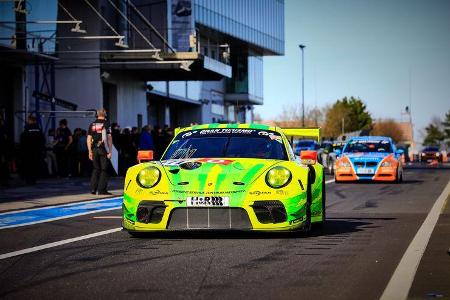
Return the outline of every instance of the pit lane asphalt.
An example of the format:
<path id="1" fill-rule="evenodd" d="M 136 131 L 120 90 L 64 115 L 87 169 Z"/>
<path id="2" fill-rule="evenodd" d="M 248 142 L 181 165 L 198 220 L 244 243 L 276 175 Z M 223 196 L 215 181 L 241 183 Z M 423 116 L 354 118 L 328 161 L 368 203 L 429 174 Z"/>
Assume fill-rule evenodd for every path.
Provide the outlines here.
<path id="1" fill-rule="evenodd" d="M 216 298 L 306 299 L 310 298 L 327 299 L 376 299 L 380 297 L 399 261 L 436 199 L 442 191 L 450 178 L 450 170 L 432 169 L 414 169 L 405 171 L 406 182 L 402 184 L 327 184 L 327 212 L 329 220 L 324 230 L 315 229 L 312 233 L 301 235 L 209 232 L 160 235 L 151 235 L 145 239 L 130 238 L 126 232 L 118 232 L 0 261 L 0 298 L 14 299 L 29 298 L 38 299 L 47 298 L 111 298 L 116 299 L 131 298 L 174 298 L 193 299 Z M 0 230 L 0 253 L 10 252 L 121 226 L 119 218 L 95 218 L 99 216 L 119 216 L 121 211 L 110 211 L 102 213 L 23 227 Z"/>

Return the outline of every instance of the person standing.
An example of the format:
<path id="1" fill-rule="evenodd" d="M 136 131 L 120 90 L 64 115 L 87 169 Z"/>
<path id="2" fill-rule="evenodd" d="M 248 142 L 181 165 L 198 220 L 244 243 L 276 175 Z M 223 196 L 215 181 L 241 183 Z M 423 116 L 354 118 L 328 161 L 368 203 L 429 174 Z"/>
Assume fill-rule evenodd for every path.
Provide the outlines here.
<path id="1" fill-rule="evenodd" d="M 54 145 L 54 150 L 56 155 L 58 168 L 58 175 L 62 177 L 66 177 L 70 175 L 69 172 L 69 164 L 70 154 L 69 150 L 71 145 L 73 141 L 72 134 L 70 130 L 67 125 L 68 124 L 66 119 L 61 119 L 59 123 L 59 127 L 57 129 L 55 138 L 57 142 L 55 146 Z"/>
<path id="2" fill-rule="evenodd" d="M 88 132 L 87 141 L 88 154 L 89 158 L 93 163 L 93 169 L 91 177 L 91 193 L 101 195 L 112 195 L 107 190 L 108 172 L 108 168 L 112 154 L 111 152 L 112 148 L 112 138 L 109 125 L 106 120 L 106 111 L 102 108 L 97 111 L 97 118 L 94 122 L 90 124 Z"/>
<path id="3" fill-rule="evenodd" d="M 0 169 L 0 185 L 3 186 L 8 186 L 9 174 L 8 157 L 9 152 L 9 139 L 7 133 L 7 131 L 4 119 L 3 118 L 1 113 L 0 115 Z"/>
<path id="4" fill-rule="evenodd" d="M 20 138 L 20 143 L 22 155 L 23 170 L 24 178 L 27 184 L 35 184 L 40 171 L 43 165 L 45 148 L 45 137 L 38 125 L 34 116 L 29 116 L 27 120 L 27 124 Z"/>

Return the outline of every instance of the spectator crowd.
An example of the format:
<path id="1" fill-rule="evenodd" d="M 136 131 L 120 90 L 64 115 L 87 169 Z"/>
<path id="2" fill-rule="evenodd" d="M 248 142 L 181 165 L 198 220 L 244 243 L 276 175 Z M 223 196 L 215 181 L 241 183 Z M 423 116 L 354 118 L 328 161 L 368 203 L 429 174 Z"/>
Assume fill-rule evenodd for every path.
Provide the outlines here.
<path id="1" fill-rule="evenodd" d="M 60 119 L 58 128 L 48 130 L 46 136 L 38 125 L 34 116 L 29 116 L 23 132 L 20 137 L 20 143 L 15 146 L 9 138 L 2 122 L 0 122 L 0 141 L 2 145 L 0 153 L 0 185 L 7 187 L 11 172 L 18 172 L 27 184 L 34 184 L 38 178 L 51 177 L 65 178 L 70 177 L 89 177 L 92 170 L 92 163 L 89 159 L 87 144 L 87 130 L 80 128 L 75 128 L 72 132 L 66 119 Z M 117 173 L 111 165 L 109 174 L 123 176 L 129 167 L 137 164 L 137 151 L 142 150 L 153 150 L 155 160 L 159 160 L 173 137 L 175 131 L 166 125 L 162 128 L 156 125 L 153 128 L 149 125 L 144 126 L 141 130 L 137 127 L 128 127 L 120 128 L 119 123 L 111 123 L 111 132 L 113 143 L 118 153 L 118 168 Z"/>

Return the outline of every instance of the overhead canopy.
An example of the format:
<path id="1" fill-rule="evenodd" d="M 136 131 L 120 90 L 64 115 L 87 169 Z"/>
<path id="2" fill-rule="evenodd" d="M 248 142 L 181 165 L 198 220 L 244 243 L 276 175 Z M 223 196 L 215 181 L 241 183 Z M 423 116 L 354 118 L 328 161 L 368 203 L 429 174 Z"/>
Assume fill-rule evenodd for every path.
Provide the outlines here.
<path id="1" fill-rule="evenodd" d="M 37 63 L 50 62 L 58 59 L 52 56 L 30 51 L 25 50 L 21 50 L 15 49 L 11 47 L 0 45 L 0 63 L 12 64 L 17 65 L 24 65 Z"/>
<path id="2" fill-rule="evenodd" d="M 145 81 L 166 81 L 189 80 L 219 80 L 225 77 L 231 77 L 231 66 L 225 64 L 196 52 L 178 52 L 174 53 L 152 52 L 126 51 L 121 52 L 101 53 L 101 67 L 105 70 L 120 70 L 124 72 L 131 72 Z"/>

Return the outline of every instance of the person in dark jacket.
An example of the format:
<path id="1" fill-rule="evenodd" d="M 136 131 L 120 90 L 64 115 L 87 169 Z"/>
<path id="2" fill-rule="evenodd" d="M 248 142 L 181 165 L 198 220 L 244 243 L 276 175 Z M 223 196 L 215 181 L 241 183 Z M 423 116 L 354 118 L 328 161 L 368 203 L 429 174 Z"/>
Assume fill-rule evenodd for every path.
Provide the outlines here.
<path id="1" fill-rule="evenodd" d="M 64 177 L 71 176 L 69 167 L 70 151 L 73 140 L 72 134 L 70 130 L 67 125 L 68 125 L 66 118 L 59 121 L 59 126 L 57 129 L 55 138 L 57 142 L 55 146 L 54 145 L 54 150 L 56 155 L 58 168 L 58 172 L 59 176 Z"/>
<path id="2" fill-rule="evenodd" d="M 138 149 L 141 150 L 154 150 L 155 148 L 152 135 L 151 132 L 151 128 L 149 125 L 145 125 L 142 129 L 142 131 L 140 137 Z"/>
<path id="3" fill-rule="evenodd" d="M 44 160 L 45 146 L 45 137 L 38 125 L 34 116 L 29 116 L 24 131 L 21 135 L 20 140 L 21 151 L 22 155 L 23 171 L 24 178 L 27 184 L 35 184 L 41 169 L 43 165 Z"/>
<path id="4" fill-rule="evenodd" d="M 0 151 L 0 185 L 3 186 L 8 186 L 9 173 L 8 160 L 8 153 L 9 139 L 7 133 L 5 122 L 2 117 L 2 115 L 0 115 L 0 146 L 1 144 Z"/>

